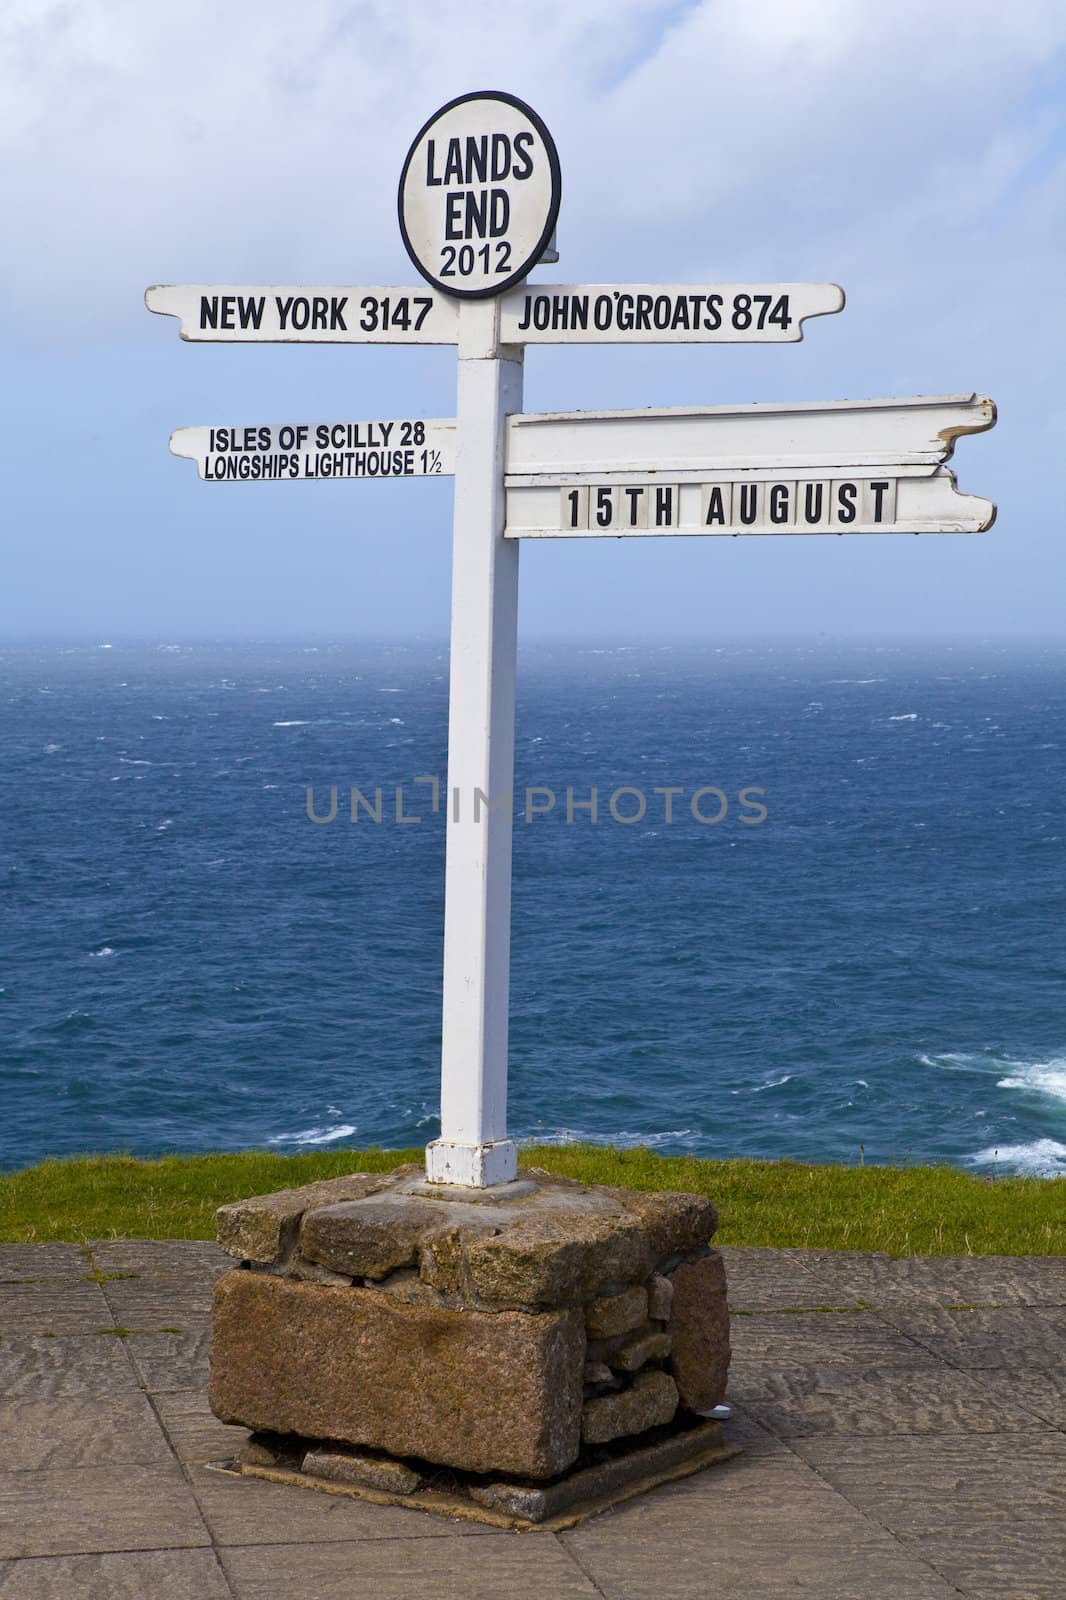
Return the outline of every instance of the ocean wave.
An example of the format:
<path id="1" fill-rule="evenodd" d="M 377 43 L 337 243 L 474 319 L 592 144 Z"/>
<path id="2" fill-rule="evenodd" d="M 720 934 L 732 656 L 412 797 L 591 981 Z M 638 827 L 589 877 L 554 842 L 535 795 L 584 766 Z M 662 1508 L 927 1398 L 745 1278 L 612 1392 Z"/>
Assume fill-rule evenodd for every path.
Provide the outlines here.
<path id="1" fill-rule="evenodd" d="M 1054 1057 L 1044 1060 L 1029 1060 L 1003 1055 L 975 1052 L 947 1052 L 935 1055 L 921 1054 L 916 1058 L 922 1065 L 940 1070 L 968 1072 L 984 1076 L 996 1074 L 996 1087 L 1042 1094 L 1054 1100 L 1066 1103 L 1066 1056 Z"/>
<path id="2" fill-rule="evenodd" d="M 1066 1144 L 1046 1137 L 1028 1144 L 992 1147 L 975 1153 L 965 1159 L 975 1166 L 1009 1167 L 1023 1176 L 1048 1177 L 1066 1176 Z"/>
<path id="3" fill-rule="evenodd" d="M 785 1074 L 778 1078 L 770 1080 L 762 1084 L 754 1086 L 752 1090 L 753 1093 L 760 1093 L 766 1090 L 782 1086 L 792 1080 L 792 1074 Z"/>
<path id="4" fill-rule="evenodd" d="M 307 1129 L 291 1133 L 285 1133 L 269 1138 L 267 1143 L 271 1145 L 289 1144 L 312 1145 L 326 1144 L 353 1135 L 357 1130 L 355 1125 L 343 1123 L 331 1127 Z"/>
<path id="5" fill-rule="evenodd" d="M 891 722 L 913 721 L 918 719 L 918 713 L 907 713 L 905 714 L 889 715 L 887 720 Z"/>
<path id="6" fill-rule="evenodd" d="M 112 956 L 116 953 L 114 948 L 106 945 L 89 953 L 91 958 L 104 958 Z"/>
<path id="7" fill-rule="evenodd" d="M 275 721 L 273 724 L 274 727 L 287 727 L 308 725 L 307 720 L 290 720 L 288 721 Z"/>
<path id="8" fill-rule="evenodd" d="M 1046 1062 L 1010 1063 L 1014 1070 L 1011 1074 L 998 1080 L 997 1087 L 1035 1092 L 1066 1103 L 1066 1058 L 1057 1058 Z"/>

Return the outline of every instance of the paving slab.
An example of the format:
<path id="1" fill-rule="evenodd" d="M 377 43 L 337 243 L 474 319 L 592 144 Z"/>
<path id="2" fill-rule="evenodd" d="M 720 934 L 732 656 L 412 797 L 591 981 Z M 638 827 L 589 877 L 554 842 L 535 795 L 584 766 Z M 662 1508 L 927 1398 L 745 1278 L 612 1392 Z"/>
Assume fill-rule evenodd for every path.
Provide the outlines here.
<path id="1" fill-rule="evenodd" d="M 233 1262 L 214 1242 L 177 1240 L 163 1241 L 115 1239 L 91 1241 L 88 1247 L 98 1270 L 103 1273 L 131 1271 L 146 1275 L 159 1275 L 171 1272 L 187 1273 L 202 1272 L 217 1275 L 233 1267 Z"/>
<path id="2" fill-rule="evenodd" d="M 878 1436 L 888 1433 L 982 1433 L 1031 1431 L 1035 1418 L 1006 1403 L 982 1377 L 952 1369 L 930 1357 L 909 1367 L 865 1367 L 840 1364 L 773 1369 L 770 1363 L 738 1363 L 731 1372 L 729 1391 L 761 1425 L 784 1440 L 818 1434 Z"/>
<path id="3" fill-rule="evenodd" d="M 184 1331 L 191 1331 L 210 1319 L 213 1293 L 212 1275 L 206 1274 L 198 1278 L 171 1276 L 158 1277 L 154 1276 L 107 1282 L 101 1288 L 112 1320 L 122 1326 L 156 1331 L 165 1326 L 178 1326 Z"/>
<path id="4" fill-rule="evenodd" d="M 1061 1367 L 1066 1351 L 1066 1308 L 1026 1305 L 988 1307 L 944 1308 L 909 1306 L 881 1313 L 904 1336 L 953 1366 L 975 1370 Z"/>
<path id="5" fill-rule="evenodd" d="M 891 1309 L 907 1304 L 939 1306 L 1033 1304 L 1066 1305 L 1066 1257 L 1016 1257 L 992 1256 L 891 1258 L 873 1253 L 841 1251 L 816 1253 L 804 1261 L 805 1268 L 840 1297 Z"/>
<path id="6" fill-rule="evenodd" d="M 0 1294 L 0 1335 L 91 1334 L 112 1323 L 111 1312 L 99 1284 L 74 1280 L 5 1283 Z"/>
<path id="7" fill-rule="evenodd" d="M 52 1277 L 62 1278 L 77 1277 L 90 1271 L 89 1257 L 80 1245 L 65 1243 L 0 1243 L 0 1283 L 24 1280 L 38 1281 Z"/>
<path id="8" fill-rule="evenodd" d="M 808 1591 L 823 1600 L 869 1600 L 872 1595 L 909 1600 L 958 1600 L 958 1594 L 918 1555 L 907 1551 L 801 1462 L 743 1457 L 716 1469 L 713 1494 L 693 1479 L 661 1491 L 558 1537 L 609 1600 L 705 1600 L 712 1594 L 735 1600 L 763 1600 Z"/>
<path id="9" fill-rule="evenodd" d="M 730 1310 L 772 1310 L 834 1303 L 835 1288 L 830 1280 L 820 1277 L 812 1268 L 824 1253 L 801 1249 L 765 1252 L 749 1247 L 722 1247 L 719 1252 L 725 1262 Z"/>
<path id="10" fill-rule="evenodd" d="M 1058 1367 L 1041 1370 L 1027 1370 L 999 1371 L 987 1375 L 994 1383 L 997 1392 L 1005 1404 L 1014 1405 L 1020 1413 L 1026 1413 L 1038 1419 L 1050 1427 L 1066 1432 L 1066 1350 Z"/>
<path id="11" fill-rule="evenodd" d="M 900 1327 L 870 1312 L 774 1311 L 732 1315 L 729 1335 L 735 1361 L 768 1361 L 779 1367 L 841 1363 L 872 1366 L 912 1365 L 916 1359 L 928 1359 L 929 1353 Z"/>
<path id="12" fill-rule="evenodd" d="M 97 1554 L 0 1561 L 0 1597 L 4 1600 L 232 1600 L 233 1592 L 222 1571 L 217 1554 L 213 1550 L 193 1549 L 111 1554 Z"/>
<path id="13" fill-rule="evenodd" d="M 202 1547 L 210 1543 L 208 1531 L 176 1461 L 162 1464 L 113 1466 L 104 1471 L 89 1467 L 66 1470 L 38 1470 L 0 1474 L 0 1557 L 37 1556 L 130 1550 Z"/>
<path id="14" fill-rule="evenodd" d="M 209 1372 L 210 1322 L 202 1320 L 200 1326 L 184 1332 L 132 1332 L 125 1342 L 141 1383 L 150 1392 L 206 1388 Z"/>
<path id="15" fill-rule="evenodd" d="M 936 1532 L 955 1522 L 970 1526 L 975 1520 L 1033 1522 L 1048 1520 L 1066 1530 L 1066 1434 L 1052 1432 L 980 1436 L 904 1436 L 873 1439 L 817 1438 L 795 1440 L 793 1450 L 854 1505 L 897 1534 L 913 1538 Z"/>
<path id="16" fill-rule="evenodd" d="M 80 1395 L 97 1395 L 137 1391 L 139 1379 L 123 1347 L 124 1342 L 111 1335 L 90 1334 L 76 1337 L 13 1337 L 0 1340 L 0 1396 L 25 1396 L 31 1398 L 59 1398 Z"/>
<path id="17" fill-rule="evenodd" d="M 172 1453 L 147 1397 L 139 1393 L 48 1399 L 9 1398 L 0 1400 L 0 1473 L 85 1467 L 108 1469 L 115 1466 L 149 1463 L 168 1464 Z"/>
<path id="18" fill-rule="evenodd" d="M 222 1559 L 238 1600 L 358 1600 L 423 1600 L 430 1594 L 437 1600 L 602 1600 L 602 1593 L 551 1533 L 529 1533 L 520 1537 L 492 1532 L 475 1540 L 453 1534 L 443 1538 L 397 1542 L 393 1540 L 309 1546 L 305 1544 L 225 1550 Z"/>
<path id="19" fill-rule="evenodd" d="M 196 1465 L 188 1466 L 189 1480 L 211 1534 L 220 1546 L 248 1545 L 315 1544 L 325 1541 L 416 1540 L 454 1536 L 457 1528 L 487 1537 L 495 1531 L 400 1507 L 385 1506 L 247 1477 L 233 1476 Z"/>
<path id="20" fill-rule="evenodd" d="M 233 1459 L 248 1437 L 248 1429 L 222 1423 L 211 1413 L 205 1390 L 159 1391 L 152 1396 L 152 1405 L 171 1448 L 178 1459 L 184 1463 L 205 1464 Z"/>

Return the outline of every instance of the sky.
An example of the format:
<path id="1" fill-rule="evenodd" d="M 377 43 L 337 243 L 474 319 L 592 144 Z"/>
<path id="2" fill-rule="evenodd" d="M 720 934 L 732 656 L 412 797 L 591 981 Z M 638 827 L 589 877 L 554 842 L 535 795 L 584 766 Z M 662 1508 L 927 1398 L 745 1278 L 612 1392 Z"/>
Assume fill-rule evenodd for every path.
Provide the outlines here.
<path id="1" fill-rule="evenodd" d="M 448 0 L 182 0 L 6 0 L 0 18 L 0 191 L 4 194 L 3 339 L 0 637 L 186 639 L 202 637 L 445 637 L 449 619 L 451 482 L 206 484 L 167 448 L 174 426 L 454 414 L 455 349 L 182 344 L 175 322 L 144 310 L 149 283 L 418 284 L 396 226 L 395 191 L 407 146 L 436 107 L 471 89 L 504 89 L 530 102 L 552 130 L 563 168 L 558 265 L 536 268 L 534 279 L 573 282 L 834 281 L 847 290 L 845 311 L 808 322 L 803 343 L 777 346 L 533 347 L 526 357 L 526 411 L 987 392 L 1000 407 L 993 432 L 960 440 L 953 463 L 960 489 L 998 502 L 997 523 L 982 536 L 547 541 L 522 547 L 521 635 L 612 639 L 780 635 L 1057 636 L 1066 588 L 1062 486 L 1066 424 L 1066 7 L 1053 0 L 725 0 L 565 0 L 491 6 Z"/>

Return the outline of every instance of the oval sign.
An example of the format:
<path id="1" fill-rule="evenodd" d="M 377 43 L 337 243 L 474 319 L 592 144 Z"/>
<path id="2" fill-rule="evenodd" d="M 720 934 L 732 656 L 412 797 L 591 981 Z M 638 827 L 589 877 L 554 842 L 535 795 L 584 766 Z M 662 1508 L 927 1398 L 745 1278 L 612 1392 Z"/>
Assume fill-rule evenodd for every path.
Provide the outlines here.
<path id="1" fill-rule="evenodd" d="M 555 229 L 561 194 L 561 175 L 555 143 L 541 118 L 518 98 L 501 92 L 478 92 L 455 99 L 436 112 L 417 135 L 407 155 L 399 183 L 398 206 L 401 234 L 411 260 L 425 279 L 446 294 L 468 299 L 496 296 L 524 279 L 545 251 Z"/>

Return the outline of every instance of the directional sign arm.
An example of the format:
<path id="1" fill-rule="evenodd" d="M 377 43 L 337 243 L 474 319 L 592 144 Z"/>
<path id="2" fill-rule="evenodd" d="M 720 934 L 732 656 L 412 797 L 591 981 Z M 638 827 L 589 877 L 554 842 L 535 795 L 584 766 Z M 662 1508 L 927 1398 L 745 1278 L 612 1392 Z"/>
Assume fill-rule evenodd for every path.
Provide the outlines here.
<path id="1" fill-rule="evenodd" d="M 211 482 L 445 476 L 455 473 L 456 425 L 452 419 L 373 420 L 218 427 L 201 426 L 176 429 L 170 436 L 171 453 L 197 462 L 200 478 Z"/>
<path id="2" fill-rule="evenodd" d="M 945 465 L 960 434 L 987 430 L 995 422 L 995 407 L 987 397 L 973 394 L 854 402 L 517 415 L 508 420 L 506 537 L 546 537 L 894 532 L 979 532 L 992 525 L 996 510 L 990 501 L 956 493 L 954 475 Z"/>
<path id="3" fill-rule="evenodd" d="M 836 284 L 777 283 L 773 284 L 525 284 L 504 296 L 501 305 L 501 339 L 508 344 L 551 343 L 766 343 L 797 342 L 803 338 L 802 323 L 808 318 L 836 313 L 844 309 L 844 290 Z"/>
<path id="4" fill-rule="evenodd" d="M 186 341 L 244 343 L 453 344 L 457 342 L 457 310 L 454 302 L 423 284 L 416 287 L 376 286 L 306 287 L 293 286 L 159 285 L 147 289 L 144 302 L 151 312 L 180 318 L 180 335 Z"/>

